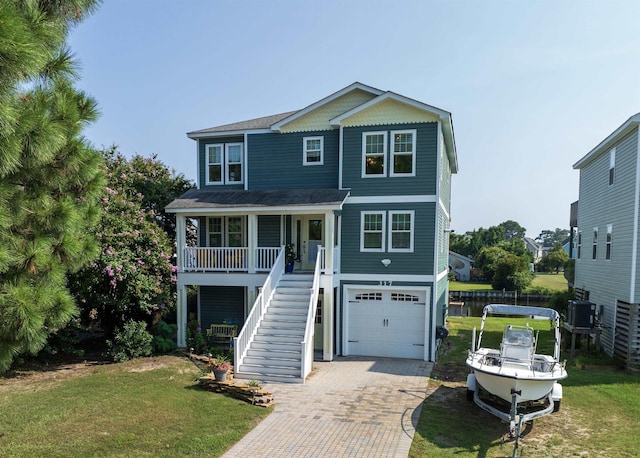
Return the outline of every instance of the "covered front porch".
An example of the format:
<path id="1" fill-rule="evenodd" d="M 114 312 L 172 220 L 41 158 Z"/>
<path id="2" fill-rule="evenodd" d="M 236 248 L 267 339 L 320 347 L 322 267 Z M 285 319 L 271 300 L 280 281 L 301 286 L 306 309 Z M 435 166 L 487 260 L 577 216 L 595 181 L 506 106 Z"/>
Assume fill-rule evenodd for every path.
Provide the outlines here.
<path id="1" fill-rule="evenodd" d="M 265 291 L 270 276 L 279 259 L 283 259 L 287 246 L 292 249 L 295 258 L 294 271 L 312 273 L 317 269 L 323 284 L 331 287 L 333 275 L 339 271 L 339 230 L 342 205 L 349 192 L 332 189 L 286 189 L 271 191 L 224 191 L 192 190 L 170 204 L 166 211 L 176 213 L 178 284 L 177 306 L 178 326 L 178 345 L 186 345 L 186 325 L 187 320 L 186 289 L 187 285 L 202 286 L 237 286 L 245 288 L 245 321 L 254 308 L 261 291 Z M 188 227 L 195 228 L 195 233 L 189 234 Z M 327 317 L 327 323 L 333 323 L 332 317 Z M 332 350 L 326 350 L 326 354 L 332 354 Z"/>

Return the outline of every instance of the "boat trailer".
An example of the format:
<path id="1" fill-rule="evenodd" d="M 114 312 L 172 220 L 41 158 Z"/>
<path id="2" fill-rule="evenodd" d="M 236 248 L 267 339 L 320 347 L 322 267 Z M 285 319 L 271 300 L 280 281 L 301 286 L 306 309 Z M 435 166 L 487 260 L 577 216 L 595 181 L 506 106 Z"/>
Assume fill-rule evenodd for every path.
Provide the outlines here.
<path id="1" fill-rule="evenodd" d="M 509 423 L 509 437 L 515 439 L 514 448 L 512 458 L 516 458 L 518 455 L 519 441 L 522 430 L 524 424 L 540 417 L 545 416 L 553 412 L 554 408 L 554 402 L 552 398 L 552 391 L 548 395 L 548 406 L 543 409 L 524 414 L 517 412 L 517 397 L 522 393 L 511 389 L 512 399 L 510 412 L 504 412 L 482 400 L 479 396 L 480 386 L 476 382 L 473 398 L 474 403 L 484 410 L 499 418 L 504 421 Z"/>

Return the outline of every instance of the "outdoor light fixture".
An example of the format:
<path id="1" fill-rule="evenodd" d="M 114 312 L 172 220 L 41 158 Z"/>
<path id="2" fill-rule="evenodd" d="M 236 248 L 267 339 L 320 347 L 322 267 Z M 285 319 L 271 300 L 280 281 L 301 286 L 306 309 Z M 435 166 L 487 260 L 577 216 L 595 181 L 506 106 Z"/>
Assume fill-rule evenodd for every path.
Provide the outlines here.
<path id="1" fill-rule="evenodd" d="M 382 259 L 381 261 L 384 266 L 387 267 L 391 264 L 391 260 L 389 259 Z"/>

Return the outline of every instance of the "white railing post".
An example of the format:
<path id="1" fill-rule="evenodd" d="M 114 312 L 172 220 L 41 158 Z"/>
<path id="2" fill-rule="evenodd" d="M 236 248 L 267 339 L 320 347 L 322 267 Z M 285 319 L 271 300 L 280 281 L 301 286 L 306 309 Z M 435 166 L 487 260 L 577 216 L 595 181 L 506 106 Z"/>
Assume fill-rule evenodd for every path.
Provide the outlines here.
<path id="1" fill-rule="evenodd" d="M 322 250 L 319 250 L 316 259 L 313 281 L 312 292 L 309 303 L 308 312 L 305 329 L 304 339 L 301 343 L 301 377 L 304 383 L 305 378 L 312 371 L 314 352 L 314 337 L 315 317 L 317 309 L 321 268 Z"/>

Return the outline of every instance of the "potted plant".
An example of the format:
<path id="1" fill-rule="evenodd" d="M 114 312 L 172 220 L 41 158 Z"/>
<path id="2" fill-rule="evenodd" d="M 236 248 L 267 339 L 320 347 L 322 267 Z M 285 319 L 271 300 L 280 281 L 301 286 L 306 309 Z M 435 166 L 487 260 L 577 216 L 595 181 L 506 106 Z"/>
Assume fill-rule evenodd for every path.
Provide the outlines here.
<path id="1" fill-rule="evenodd" d="M 285 247 L 285 272 L 289 273 L 293 272 L 294 264 L 296 259 L 295 246 L 294 244 L 286 244 Z"/>
<path id="2" fill-rule="evenodd" d="M 228 373 L 231 367 L 229 360 L 225 355 L 219 355 L 212 359 L 210 354 L 209 356 L 209 360 L 205 366 L 212 371 L 214 375 L 216 381 L 225 381 Z"/>

